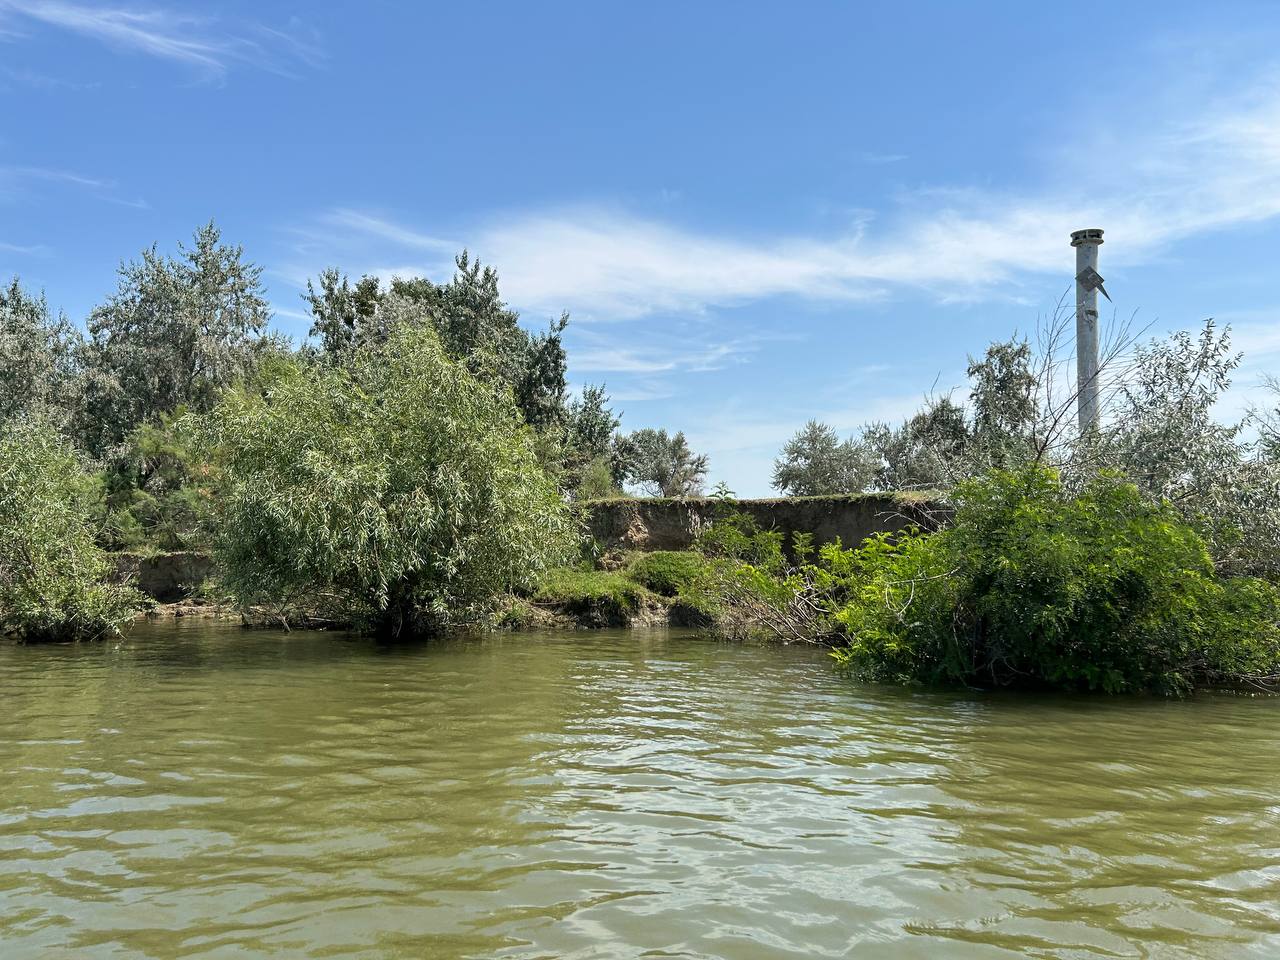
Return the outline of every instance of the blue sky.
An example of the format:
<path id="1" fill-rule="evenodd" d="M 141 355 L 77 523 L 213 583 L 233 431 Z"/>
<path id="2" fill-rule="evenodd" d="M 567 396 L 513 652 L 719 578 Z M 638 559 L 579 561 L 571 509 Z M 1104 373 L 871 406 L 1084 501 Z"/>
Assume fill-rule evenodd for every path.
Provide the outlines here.
<path id="1" fill-rule="evenodd" d="M 533 326 L 568 309 L 571 380 L 607 383 L 627 426 L 681 429 L 711 458 L 712 476 L 744 495 L 766 494 L 775 451 L 810 416 L 850 432 L 869 419 L 905 416 L 927 391 L 962 384 L 966 356 L 1050 313 L 1074 274 L 1068 232 L 1087 225 L 1107 229 L 1100 265 L 1117 310 L 1167 331 L 1213 316 L 1231 324 L 1248 357 L 1229 405 L 1241 410 L 1280 352 L 1280 4 L 1127 4 L 1073 8 L 1046 4 L 464 4 L 90 3 L 0 0 L 0 278 L 16 274 L 77 320 L 114 288 L 117 263 L 156 241 L 167 250 L 211 217 L 264 268 L 278 328 L 300 338 L 308 327 L 298 292 L 321 269 L 446 277 L 453 252 L 465 246 L 500 270 L 505 294 Z"/>

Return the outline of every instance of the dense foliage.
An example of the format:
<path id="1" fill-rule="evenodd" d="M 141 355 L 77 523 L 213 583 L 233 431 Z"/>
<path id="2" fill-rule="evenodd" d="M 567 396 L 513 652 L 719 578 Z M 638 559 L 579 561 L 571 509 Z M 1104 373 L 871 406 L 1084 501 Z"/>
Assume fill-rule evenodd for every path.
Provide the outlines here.
<path id="1" fill-rule="evenodd" d="M 772 483 L 777 490 L 790 496 L 817 496 L 861 491 L 873 482 L 878 464 L 867 445 L 850 439 L 841 441 L 832 427 L 811 419 L 784 447 L 780 456 L 775 462 Z"/>
<path id="2" fill-rule="evenodd" d="M 709 461 L 705 455 L 693 454 L 682 431 L 670 436 L 665 430 L 647 428 L 631 433 L 628 439 L 631 449 L 632 462 L 630 478 L 645 494 L 667 497 L 684 497 L 701 495 Z"/>
<path id="3" fill-rule="evenodd" d="M 116 633 L 141 605 L 141 598 L 130 587 L 109 581 L 113 566 L 96 543 L 92 512 L 95 490 L 74 453 L 46 426 L 16 419 L 0 427 L 0 633 L 24 640 L 92 640 Z"/>
<path id="4" fill-rule="evenodd" d="M 87 455 L 86 465 L 103 475 L 102 542 L 110 547 L 142 550 L 202 547 L 209 486 L 172 427 L 187 412 L 207 412 L 232 385 L 253 383 L 261 366 L 277 356 L 293 357 L 300 365 L 344 366 L 360 351 L 380 350 L 393 329 L 409 323 L 433 330 L 447 355 L 498 394 L 511 397 L 524 423 L 533 428 L 538 459 L 569 499 L 620 495 L 636 478 L 636 452 L 602 386 L 585 385 L 576 395 L 566 385 L 565 315 L 554 320 L 541 332 L 529 331 L 500 294 L 497 271 L 462 252 L 452 277 L 438 283 L 423 277 L 397 277 L 387 284 L 367 275 L 352 283 L 337 269 L 324 270 L 303 294 L 313 317 L 310 339 L 296 349 L 269 330 L 270 312 L 261 271 L 210 222 L 170 256 L 153 246 L 120 267 L 117 290 L 86 318 L 88 336 L 14 279 L 0 290 L 0 424 L 19 416 L 36 417 Z"/>
<path id="5" fill-rule="evenodd" d="M 14 279 L 7 288 L 0 288 L 0 424 L 22 416 L 36 419 L 66 431 L 75 413 L 80 383 L 78 356 L 83 347 L 81 335 L 66 318 L 52 316 L 45 298 L 32 296 Z"/>
<path id="6" fill-rule="evenodd" d="M 622 495 L 624 485 L 635 470 L 635 449 L 628 439 L 619 433 L 620 418 L 609 406 L 609 398 L 603 386 L 586 385 L 579 396 L 569 402 L 566 412 L 561 457 L 565 476 L 562 486 L 580 500 L 597 499 Z"/>
<path id="7" fill-rule="evenodd" d="M 154 248 L 143 252 L 140 259 L 121 266 L 118 291 L 90 315 L 80 440 L 93 455 L 113 455 L 135 428 L 181 406 L 206 411 L 216 402 L 222 390 L 251 373 L 259 354 L 277 343 L 265 334 L 270 313 L 261 281 L 261 268 L 244 261 L 241 247 L 222 244 L 219 230 L 211 223 L 197 231 L 191 248 L 180 246 L 177 258 L 160 255 Z"/>
<path id="8" fill-rule="evenodd" d="M 100 540 L 112 549 L 137 551 L 198 549 L 206 546 L 212 505 L 207 467 L 180 426 L 186 408 L 179 407 L 172 413 L 161 414 L 155 422 L 144 422 L 128 435 L 103 474 L 105 516 Z"/>
<path id="9" fill-rule="evenodd" d="M 702 555 L 694 551 L 656 551 L 638 555 L 628 564 L 627 571 L 630 577 L 656 594 L 667 597 L 676 597 L 688 591 L 696 585 L 705 572 L 705 561 Z"/>
<path id="10" fill-rule="evenodd" d="M 217 553 L 226 583 L 243 601 L 328 608 L 332 616 L 396 634 L 412 624 L 481 605 L 502 592 L 530 582 L 538 571 L 562 558 L 570 542 L 571 526 L 565 503 L 536 460 L 531 439 L 508 395 L 495 392 L 448 356 L 433 329 L 408 323 L 392 327 L 378 348 L 359 348 L 340 366 L 280 362 L 265 377 L 260 389 L 238 388 L 227 392 L 212 414 L 198 421 L 198 433 L 222 479 L 217 511 Z"/>
<path id="11" fill-rule="evenodd" d="M 549 570 L 540 577 L 538 585 L 531 594 L 534 604 L 549 605 L 575 618 L 579 623 L 596 627 L 625 626 L 651 596 L 646 587 L 634 579 L 621 573 L 578 567 L 562 567 Z"/>
<path id="12" fill-rule="evenodd" d="M 737 593 L 772 611 L 761 618 L 783 635 L 834 642 L 836 657 L 861 676 L 876 680 L 953 682 L 991 686 L 1046 686 L 1067 689 L 1184 691 L 1198 685 L 1273 681 L 1280 666 L 1280 597 L 1270 583 L 1249 577 L 1221 578 L 1216 572 L 1203 539 L 1166 503 L 1154 503 L 1114 474 L 1102 473 L 1078 492 L 1065 487 L 1055 472 L 1042 468 L 992 472 L 955 489 L 955 518 L 945 530 L 931 535 L 877 536 L 855 550 L 825 544 L 813 560 L 792 568 L 775 556 L 772 563 L 739 563 L 732 572 Z"/>
<path id="13" fill-rule="evenodd" d="M 456 258 L 456 272 L 449 282 L 438 284 L 422 277 L 394 279 L 385 292 L 375 278 L 366 276 L 353 285 L 334 268 L 321 273 L 319 290 L 309 282 L 306 298 L 313 314 L 312 336 L 317 339 L 323 357 L 338 363 L 358 348 L 377 347 L 409 312 L 415 321 L 433 329 L 448 356 L 465 364 L 475 376 L 510 389 L 527 424 L 543 430 L 561 422 L 566 402 L 566 358 L 561 338 L 568 319 L 564 315 L 539 334 L 531 334 L 519 325 L 519 314 L 504 302 L 499 291 L 497 272 L 464 252 Z"/>

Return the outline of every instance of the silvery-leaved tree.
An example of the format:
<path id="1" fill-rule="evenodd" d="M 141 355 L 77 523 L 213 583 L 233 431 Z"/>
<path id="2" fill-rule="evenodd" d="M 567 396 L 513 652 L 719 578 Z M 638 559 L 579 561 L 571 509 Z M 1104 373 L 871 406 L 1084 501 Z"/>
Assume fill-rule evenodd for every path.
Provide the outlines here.
<path id="1" fill-rule="evenodd" d="M 682 431 L 670 436 L 665 430 L 646 428 L 631 433 L 628 437 L 630 464 L 629 479 L 648 495 L 668 497 L 701 496 L 708 467 L 708 456 L 693 453 Z"/>
<path id="2" fill-rule="evenodd" d="M 78 360 L 82 345 L 81 333 L 62 315 L 52 316 L 44 295 L 32 296 L 15 277 L 7 287 L 0 287 L 0 424 L 22 416 L 38 419 L 58 430 L 66 429 L 79 402 L 80 378 Z"/>
<path id="3" fill-rule="evenodd" d="M 1134 482 L 1149 498 L 1169 501 L 1208 543 L 1216 564 L 1226 571 L 1275 575 L 1280 573 L 1280 466 L 1265 439 L 1248 430 L 1249 421 L 1223 422 L 1214 416 L 1216 405 L 1243 357 L 1231 349 L 1229 332 L 1207 321 L 1197 337 L 1184 331 L 1136 348 L 1122 376 L 1115 377 L 1103 422 L 1095 437 L 1086 437 L 1075 448 L 1064 472 L 1082 480 L 1100 468 L 1114 469 Z"/>
<path id="4" fill-rule="evenodd" d="M 875 488 L 887 490 L 934 489 L 945 488 L 960 479 L 964 472 L 971 439 L 964 408 L 947 396 L 928 398 L 922 409 L 897 427 L 880 422 L 870 424 L 864 429 L 861 440 L 871 451 L 878 464 L 872 484 Z"/>
<path id="5" fill-rule="evenodd" d="M 212 222 L 196 231 L 191 247 L 180 244 L 177 257 L 161 255 L 154 246 L 138 259 L 120 266 L 118 291 L 90 314 L 87 325 L 91 338 L 85 354 L 85 403 L 80 430 L 83 445 L 96 456 L 107 455 L 118 449 L 133 429 L 181 406 L 201 412 L 213 406 L 222 390 L 251 373 L 260 354 L 278 342 L 266 334 L 270 313 L 261 279 L 262 269 L 244 259 L 241 247 L 222 243 L 219 229 Z"/>
<path id="6" fill-rule="evenodd" d="M 788 496 L 813 496 L 859 492 L 872 483 L 880 464 L 870 446 L 862 441 L 851 438 L 841 441 L 833 427 L 811 419 L 784 447 L 780 455 L 775 461 L 772 482 L 775 488 Z"/>

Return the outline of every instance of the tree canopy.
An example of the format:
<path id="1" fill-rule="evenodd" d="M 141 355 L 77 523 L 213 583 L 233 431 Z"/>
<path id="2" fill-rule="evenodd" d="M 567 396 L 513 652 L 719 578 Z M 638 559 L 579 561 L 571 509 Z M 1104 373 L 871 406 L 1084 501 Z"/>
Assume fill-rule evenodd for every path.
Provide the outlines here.
<path id="1" fill-rule="evenodd" d="M 873 483 L 879 462 L 868 446 L 852 439 L 841 441 L 833 428 L 816 420 L 810 420 L 784 447 L 774 465 L 773 486 L 784 494 L 794 496 L 810 496 L 858 492 Z"/>
<path id="2" fill-rule="evenodd" d="M 131 588 L 111 582 L 112 566 L 95 540 L 94 503 L 97 492 L 74 452 L 45 424 L 21 418 L 0 425 L 0 633 L 24 640 L 89 640 L 115 634 L 132 616 L 141 599 Z"/>
<path id="3" fill-rule="evenodd" d="M 394 634 L 420 620 L 481 605 L 503 591 L 528 584 L 537 572 L 563 557 L 573 537 L 567 506 L 537 461 L 530 433 L 510 398 L 491 389 L 446 352 L 434 330 L 411 321 L 393 325 L 378 348 L 358 347 L 342 367 L 281 361 L 265 374 L 261 389 L 232 388 L 210 414 L 193 422 L 221 478 L 217 507 L 217 552 L 228 583 L 245 602 L 303 602 L 331 609 L 335 615 Z M 390 314 L 412 306 L 393 292 L 382 306 Z"/>
<path id="4" fill-rule="evenodd" d="M 80 333 L 64 316 L 52 316 L 44 296 L 33 296 L 14 278 L 7 288 L 0 288 L 0 424 L 23 415 L 40 419 L 62 429 L 67 429 L 77 409 L 81 373 L 79 365 L 83 343 Z"/>
<path id="5" fill-rule="evenodd" d="M 211 222 L 196 231 L 191 248 L 180 244 L 178 257 L 160 255 L 155 247 L 143 252 L 140 259 L 121 265 L 117 292 L 90 314 L 85 404 L 82 441 L 89 451 L 97 456 L 117 448 L 136 426 L 180 406 L 207 411 L 217 400 L 222 390 L 248 374 L 269 339 L 265 336 L 270 313 L 261 279 L 262 269 L 244 260 L 242 248 L 222 243 L 219 229 Z"/>
<path id="6" fill-rule="evenodd" d="M 682 431 L 670 436 L 666 430 L 646 428 L 631 433 L 628 438 L 633 458 L 630 477 L 642 491 L 654 496 L 683 497 L 701 495 L 708 467 L 707 456 L 693 454 Z"/>
<path id="7" fill-rule="evenodd" d="M 323 271 L 317 287 L 309 281 L 305 297 L 314 318 L 310 333 L 317 341 L 322 356 L 339 363 L 355 348 L 377 346 L 408 313 L 416 322 L 432 327 L 449 356 L 466 364 L 475 376 L 511 391 L 526 423 L 541 430 L 563 422 L 566 394 L 566 357 L 561 336 L 569 318 L 564 314 L 541 333 L 531 334 L 519 324 L 519 314 L 501 298 L 496 270 L 463 251 L 455 260 L 455 275 L 447 282 L 437 284 L 424 277 L 394 278 L 386 291 L 375 277 L 365 276 L 353 284 L 335 268 Z"/>

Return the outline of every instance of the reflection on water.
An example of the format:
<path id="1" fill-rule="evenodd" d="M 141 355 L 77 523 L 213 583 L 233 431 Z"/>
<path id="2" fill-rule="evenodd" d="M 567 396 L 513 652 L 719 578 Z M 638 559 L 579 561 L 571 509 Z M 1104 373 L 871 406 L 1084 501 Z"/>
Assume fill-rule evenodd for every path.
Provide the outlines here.
<path id="1" fill-rule="evenodd" d="M 327 635 L 249 633 L 204 625 L 148 625 L 110 647 L 0 648 L 0 957 L 11 958 L 334 957 L 1271 957 L 1280 955 L 1280 701 L 1219 695 L 1183 702 L 926 693 L 855 686 L 832 673 L 820 651 L 722 644 L 663 632 L 470 638 L 392 647 Z"/>

